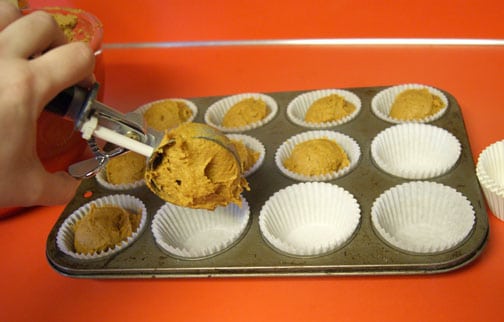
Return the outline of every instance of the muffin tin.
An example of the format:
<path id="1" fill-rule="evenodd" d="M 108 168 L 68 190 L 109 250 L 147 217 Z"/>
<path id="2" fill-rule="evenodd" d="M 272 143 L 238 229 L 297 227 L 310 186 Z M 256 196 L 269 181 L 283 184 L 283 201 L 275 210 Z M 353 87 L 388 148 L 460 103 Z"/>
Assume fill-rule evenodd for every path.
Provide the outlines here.
<path id="1" fill-rule="evenodd" d="M 465 266 L 481 254 L 488 238 L 489 227 L 485 203 L 477 179 L 471 151 L 460 108 L 455 98 L 443 90 L 449 103 L 446 111 L 440 118 L 428 123 L 445 129 L 457 138 L 461 146 L 460 157 L 454 166 L 444 174 L 427 180 L 451 187 L 467 198 L 474 211 L 474 225 L 468 236 L 456 246 L 445 251 L 422 254 L 400 250 L 382 239 L 373 226 L 371 219 L 371 211 L 374 201 L 384 192 L 398 185 L 413 181 L 391 175 L 380 169 L 371 158 L 371 142 L 381 131 L 395 125 L 376 116 L 371 109 L 371 101 L 379 92 L 390 87 L 379 87 L 351 88 L 344 89 L 357 95 L 362 103 L 361 110 L 353 119 L 345 123 L 325 129 L 339 132 L 353 138 L 359 145 L 361 154 L 355 168 L 345 175 L 325 182 L 342 188 L 350 193 L 356 200 L 360 209 L 360 220 L 355 231 L 348 241 L 333 251 L 315 256 L 294 255 L 281 252 L 267 242 L 260 232 L 259 215 L 264 205 L 276 192 L 300 182 L 283 174 L 275 163 L 275 153 L 279 146 L 290 137 L 310 130 L 289 120 L 286 112 L 288 104 L 299 95 L 310 91 L 299 91 L 266 93 L 277 102 L 278 112 L 272 120 L 261 126 L 241 133 L 254 137 L 264 144 L 266 153 L 263 163 L 248 179 L 251 190 L 243 194 L 250 208 L 250 218 L 243 234 L 231 245 L 224 250 L 211 256 L 186 259 L 166 253 L 156 244 L 151 228 L 154 215 L 166 203 L 149 191 L 145 185 L 119 193 L 131 195 L 143 201 L 147 209 L 147 226 L 130 246 L 110 256 L 90 261 L 74 258 L 61 251 L 57 246 L 56 237 L 66 218 L 85 204 L 102 197 L 118 193 L 99 184 L 95 178 L 83 181 L 71 202 L 67 205 L 48 236 L 46 252 L 49 262 L 59 272 L 67 276 L 97 278 L 212 277 L 225 276 L 284 276 L 339 275 L 422 274 L 446 272 Z M 199 109 L 195 122 L 203 122 L 206 108 L 226 97 L 218 96 L 191 99 Z"/>

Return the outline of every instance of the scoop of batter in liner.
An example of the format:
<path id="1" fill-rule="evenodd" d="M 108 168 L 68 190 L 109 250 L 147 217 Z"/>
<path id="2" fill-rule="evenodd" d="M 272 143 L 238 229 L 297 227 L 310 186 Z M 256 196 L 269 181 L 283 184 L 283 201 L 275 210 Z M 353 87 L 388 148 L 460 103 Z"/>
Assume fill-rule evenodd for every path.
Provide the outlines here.
<path id="1" fill-rule="evenodd" d="M 243 171 L 246 171 L 253 167 L 254 165 L 257 161 L 259 159 L 260 153 L 246 146 L 242 141 L 238 140 L 234 140 L 232 139 L 231 141 L 233 144 L 236 150 L 240 160 Z"/>
<path id="2" fill-rule="evenodd" d="M 240 101 L 233 105 L 229 110 L 224 116 L 222 122 L 222 126 L 230 128 L 239 127 L 245 126 L 262 120 L 270 113 L 269 109 L 266 103 L 262 99 L 248 98 Z"/>
<path id="3" fill-rule="evenodd" d="M 395 99 L 391 108 L 389 116 L 396 119 L 405 121 L 412 120 L 419 120 L 437 113 L 444 107 L 443 101 L 436 95 L 431 94 L 426 88 L 422 89 L 412 89 L 401 92 Z"/>
<path id="4" fill-rule="evenodd" d="M 332 94 L 321 98 L 313 102 L 310 106 L 305 116 L 305 121 L 309 123 L 322 123 L 340 120 L 341 119 L 353 113 L 356 109 L 355 105 L 347 101 L 342 97 L 336 94 Z"/>
<path id="5" fill-rule="evenodd" d="M 151 107 L 144 112 L 144 117 L 145 121 L 148 126 L 153 128 L 158 131 L 164 131 L 173 128 L 186 121 L 192 116 L 192 112 L 188 106 L 184 102 L 171 100 L 166 100 L 153 103 Z"/>
<path id="6" fill-rule="evenodd" d="M 345 167 L 349 166 L 350 162 L 347 155 L 342 147 L 334 141 L 324 138 L 314 139 L 302 142 L 295 146 L 289 158 L 284 161 L 284 166 L 291 171 L 297 173 L 308 176 L 322 175 L 345 168 Z"/>
<path id="7" fill-rule="evenodd" d="M 120 207 L 112 205 L 107 205 L 99 207 L 92 205 L 89 213 L 76 223 L 74 230 L 74 248 L 78 253 L 89 254 L 104 251 L 115 246 L 133 234 L 137 229 L 140 223 L 141 214 L 128 211 Z"/>

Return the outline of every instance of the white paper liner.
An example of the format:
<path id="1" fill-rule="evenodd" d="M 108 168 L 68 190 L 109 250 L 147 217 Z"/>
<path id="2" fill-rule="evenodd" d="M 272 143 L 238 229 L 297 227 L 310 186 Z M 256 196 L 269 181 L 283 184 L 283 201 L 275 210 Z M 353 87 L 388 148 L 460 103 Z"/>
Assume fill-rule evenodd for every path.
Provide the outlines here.
<path id="1" fill-rule="evenodd" d="M 276 115 L 278 111 L 278 106 L 276 101 L 270 96 L 260 93 L 243 93 L 229 96 L 218 101 L 209 106 L 204 116 L 204 119 L 207 124 L 212 126 L 223 132 L 239 132 L 246 131 L 263 126 L 272 120 Z M 264 101 L 268 107 L 270 112 L 265 118 L 257 122 L 252 123 L 242 127 L 237 127 L 231 128 L 222 126 L 222 120 L 231 107 L 242 100 L 251 98 L 260 99 Z"/>
<path id="2" fill-rule="evenodd" d="M 371 102 L 371 109 L 376 116 L 385 121 L 392 123 L 427 123 L 438 119 L 446 112 L 449 103 L 446 95 L 437 89 L 430 86 L 419 84 L 404 84 L 402 85 L 393 86 L 383 90 L 374 96 Z M 444 104 L 444 108 L 433 115 L 417 120 L 401 120 L 393 118 L 389 116 L 392 106 L 397 96 L 403 91 L 411 89 L 425 89 L 429 90 L 431 94 L 438 96 Z"/>
<path id="3" fill-rule="evenodd" d="M 350 240 L 360 222 L 360 208 L 355 198 L 347 191 L 340 187 L 328 183 L 314 182 L 293 184 L 277 192 L 269 198 L 260 211 L 259 220 L 259 226 L 262 235 L 269 244 L 281 252 L 297 256 L 320 256 L 340 248 Z"/>
<path id="4" fill-rule="evenodd" d="M 119 252 L 133 243 L 143 231 L 146 225 L 147 217 L 147 210 L 145 204 L 139 199 L 130 195 L 120 194 L 116 194 L 103 197 L 92 201 L 80 207 L 69 216 L 65 220 L 58 231 L 56 238 L 56 242 L 59 249 L 64 253 L 76 259 L 89 260 L 101 259 Z M 74 247 L 74 225 L 86 215 L 89 213 L 92 204 L 99 206 L 112 205 L 121 207 L 127 210 L 135 211 L 137 213 L 141 212 L 141 220 L 136 231 L 119 245 L 101 252 L 90 254 L 84 254 L 75 252 Z"/>
<path id="5" fill-rule="evenodd" d="M 107 181 L 106 176 L 106 170 L 104 167 L 102 170 L 97 173 L 95 177 L 98 183 L 104 187 L 110 190 L 122 191 L 127 190 L 135 189 L 145 185 L 145 183 L 144 179 L 141 179 L 131 183 L 123 184 L 114 184 Z"/>
<path id="6" fill-rule="evenodd" d="M 157 245 L 163 250 L 176 257 L 191 259 L 196 259 L 217 254 L 225 250 L 236 242 L 244 233 L 249 221 L 250 213 L 249 206 L 246 200 L 242 196 L 242 206 L 241 208 L 234 204 L 230 204 L 225 207 L 218 207 L 213 211 L 202 209 L 194 209 L 182 207 L 167 203 L 160 208 L 155 215 L 153 220 L 151 229 Z"/>
<path id="7" fill-rule="evenodd" d="M 489 207 L 493 214 L 500 220 L 504 221 L 504 197 L 502 193 L 497 193 L 485 187 L 485 185 L 482 185 L 483 192 L 487 201 Z"/>
<path id="8" fill-rule="evenodd" d="M 346 90 L 332 89 L 323 89 L 304 93 L 293 99 L 287 106 L 287 116 L 292 122 L 302 127 L 318 129 L 326 128 L 340 125 L 348 122 L 357 116 L 361 109 L 361 101 L 358 96 L 351 92 Z M 305 116 L 310 107 L 316 100 L 334 94 L 339 95 L 349 102 L 353 104 L 356 108 L 354 112 L 338 120 L 320 123 L 311 123 L 305 121 Z"/>
<path id="9" fill-rule="evenodd" d="M 240 141 L 247 147 L 259 153 L 259 157 L 257 161 L 256 161 L 254 165 L 244 172 L 245 177 L 249 176 L 258 170 L 263 163 L 265 158 L 266 151 L 264 145 L 257 139 L 251 136 L 243 134 L 227 134 L 226 136 L 230 139 Z"/>
<path id="10" fill-rule="evenodd" d="M 196 104 L 193 102 L 189 100 L 181 98 L 165 98 L 167 99 L 162 99 L 150 102 L 143 105 L 139 107 L 134 112 L 138 113 L 143 116 L 146 111 L 154 104 L 166 101 L 170 101 L 181 102 L 185 103 L 187 107 L 191 110 L 192 114 L 184 123 L 191 122 L 196 118 L 198 112 L 198 108 Z"/>
<path id="11" fill-rule="evenodd" d="M 479 155 L 476 169 L 476 173 L 489 207 L 494 215 L 499 219 L 504 221 L 504 140 L 493 143 L 485 148 Z"/>
<path id="12" fill-rule="evenodd" d="M 479 181 L 481 185 L 485 187 L 488 190 L 493 192 L 497 194 L 497 195 L 504 196 L 504 187 L 486 173 L 482 166 L 477 166 L 476 169 L 476 173 Z"/>
<path id="13" fill-rule="evenodd" d="M 275 162 L 277 166 L 283 174 L 293 179 L 300 181 L 329 181 L 345 175 L 355 168 L 360 158 L 361 152 L 359 145 L 354 139 L 344 134 L 335 131 L 323 130 L 316 130 L 305 132 L 292 136 L 280 145 L 275 154 Z M 348 166 L 338 171 L 334 171 L 326 174 L 313 176 L 308 176 L 293 172 L 288 169 L 284 166 L 284 161 L 289 158 L 295 146 L 303 142 L 322 138 L 326 138 L 334 141 L 343 148 L 349 159 L 350 163 Z"/>
<path id="14" fill-rule="evenodd" d="M 452 134 L 444 129 L 429 124 L 409 123 L 392 126 L 382 131 L 371 141 L 371 153 L 373 160 L 379 168 L 388 173 L 402 178 L 413 179 L 424 179 L 436 177 L 446 173 L 453 167 L 459 158 L 461 153 L 461 144 Z"/>
<path id="15" fill-rule="evenodd" d="M 423 254 L 439 253 L 456 247 L 467 237 L 473 228 L 475 221 L 475 215 L 472 205 L 464 195 L 452 188 L 435 182 L 414 181 L 398 185 L 384 192 L 374 201 L 371 211 L 371 218 L 373 226 L 380 236 L 391 245 L 399 249 L 409 252 Z"/>

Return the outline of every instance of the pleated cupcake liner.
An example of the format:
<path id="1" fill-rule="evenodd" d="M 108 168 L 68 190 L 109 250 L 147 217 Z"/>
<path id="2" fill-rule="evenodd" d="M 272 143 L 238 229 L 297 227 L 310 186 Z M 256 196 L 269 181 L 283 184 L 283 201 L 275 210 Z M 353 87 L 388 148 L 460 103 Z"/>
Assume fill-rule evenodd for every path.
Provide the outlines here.
<path id="1" fill-rule="evenodd" d="M 352 138 L 344 134 L 338 132 L 326 130 L 315 130 L 297 134 L 288 139 L 280 145 L 275 154 L 275 162 L 280 171 L 286 176 L 299 181 L 327 181 L 335 179 L 345 175 L 355 168 L 361 156 L 361 151 L 357 142 Z M 308 176 L 293 172 L 286 168 L 284 165 L 285 160 L 290 157 L 295 146 L 303 142 L 320 138 L 325 138 L 333 141 L 340 145 L 349 158 L 350 164 L 345 168 L 322 175 Z"/>
<path id="2" fill-rule="evenodd" d="M 246 178 L 258 170 L 264 162 L 266 150 L 263 144 L 257 139 L 249 135 L 241 134 L 227 134 L 226 136 L 230 139 L 240 141 L 248 148 L 254 151 L 259 153 L 259 157 L 255 164 L 243 173 Z"/>
<path id="3" fill-rule="evenodd" d="M 243 93 L 226 97 L 221 99 L 209 106 L 204 116 L 205 123 L 216 128 L 221 131 L 226 133 L 233 132 L 241 132 L 250 130 L 261 127 L 271 121 L 276 115 L 278 111 L 278 104 L 273 97 L 260 93 Z M 268 115 L 262 120 L 240 127 L 226 127 L 222 125 L 223 118 L 233 105 L 243 100 L 252 98 L 264 100 L 269 110 Z"/>
<path id="4" fill-rule="evenodd" d="M 319 182 L 306 182 L 292 185 L 280 190 L 270 197 L 260 210 L 259 225 L 262 236 L 272 247 L 283 253 L 295 256 L 320 256 L 336 250 L 346 244 L 352 237 L 360 222 L 360 207 L 354 196 L 341 187 L 327 183 Z"/>
<path id="5" fill-rule="evenodd" d="M 355 118 L 359 114 L 362 105 L 359 97 L 350 91 L 337 89 L 322 89 L 301 94 L 293 99 L 287 106 L 287 117 L 294 123 L 305 128 L 320 129 L 337 126 L 348 122 Z M 355 111 L 348 115 L 338 120 L 328 122 L 318 123 L 306 122 L 305 119 L 306 113 L 314 102 L 319 99 L 334 94 L 339 95 L 356 107 Z"/>
<path id="6" fill-rule="evenodd" d="M 489 207 L 494 215 L 499 219 L 504 221 L 504 140 L 493 143 L 487 147 L 479 154 L 476 169 L 476 173 L 484 194 Z"/>
<path id="7" fill-rule="evenodd" d="M 436 177 L 446 173 L 455 165 L 459 158 L 461 153 L 461 145 L 455 136 L 446 130 L 429 124 L 410 123 L 392 126 L 379 133 L 371 142 L 371 153 L 373 160 L 379 168 L 388 173 L 402 178 L 411 179 L 424 179 Z"/>
<path id="8" fill-rule="evenodd" d="M 57 247 L 64 253 L 76 259 L 85 260 L 96 260 L 105 258 L 121 251 L 132 244 L 139 236 L 143 231 L 146 225 L 147 219 L 147 210 L 145 204 L 138 198 L 130 195 L 122 194 L 114 194 L 97 199 L 87 203 L 76 210 L 65 220 L 59 229 L 56 238 Z M 90 212 L 92 204 L 98 207 L 109 205 L 117 206 L 136 213 L 141 213 L 141 219 L 139 225 L 135 231 L 118 245 L 103 251 L 90 254 L 84 254 L 76 252 L 74 246 L 74 230 L 75 224 L 86 216 Z"/>
<path id="9" fill-rule="evenodd" d="M 245 231 L 249 221 L 250 215 L 250 210 L 247 202 L 242 196 L 242 207 L 232 204 L 225 207 L 219 207 L 212 211 L 201 209 L 194 209 L 182 207 L 167 203 L 158 210 L 153 219 L 151 228 L 156 244 L 164 251 L 176 257 L 187 259 L 198 259 L 218 254 L 232 246 L 242 235 Z"/>
<path id="10" fill-rule="evenodd" d="M 457 247 L 471 232 L 475 223 L 475 212 L 470 202 L 464 195 L 452 188 L 439 183 L 424 181 L 414 181 L 395 186 L 384 192 L 373 202 L 371 213 L 371 219 L 374 230 L 388 243 L 398 249 L 413 253 L 424 254 L 433 254 L 443 252 Z"/>
<path id="11" fill-rule="evenodd" d="M 191 111 L 191 116 L 183 123 L 195 121 L 194 120 L 198 113 L 198 106 L 193 102 L 189 100 L 181 98 L 168 98 L 164 99 L 161 99 L 147 103 L 142 105 L 136 109 L 135 108 L 135 113 L 137 113 L 143 116 L 145 112 L 155 104 L 160 103 L 167 101 L 171 101 L 180 102 L 184 103 Z"/>
<path id="12" fill-rule="evenodd" d="M 130 183 L 122 184 L 114 184 L 110 182 L 107 181 L 106 174 L 106 169 L 104 168 L 96 174 L 95 178 L 100 185 L 110 190 L 122 191 L 135 189 L 141 187 L 145 185 L 145 182 L 143 178 L 134 182 Z"/>
<path id="13" fill-rule="evenodd" d="M 436 88 L 430 86 L 419 84 L 403 84 L 390 87 L 381 91 L 373 97 L 371 104 L 371 108 L 374 114 L 379 118 L 390 123 L 400 124 L 401 123 L 428 123 L 436 120 L 443 116 L 447 110 L 449 102 L 445 94 Z M 439 97 L 445 105 L 441 110 L 434 114 L 419 120 L 399 120 L 389 116 L 392 106 L 397 96 L 402 92 L 411 89 L 427 89 L 430 93 Z"/>

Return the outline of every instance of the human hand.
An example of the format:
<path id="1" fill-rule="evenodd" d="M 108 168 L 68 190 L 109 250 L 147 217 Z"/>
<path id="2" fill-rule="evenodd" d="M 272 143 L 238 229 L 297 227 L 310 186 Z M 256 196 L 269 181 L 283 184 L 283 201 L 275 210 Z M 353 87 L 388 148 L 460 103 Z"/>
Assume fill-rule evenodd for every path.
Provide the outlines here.
<path id="1" fill-rule="evenodd" d="M 79 183 L 65 172 L 48 173 L 37 156 L 36 147 L 36 133 L 37 119 L 47 103 L 57 94 L 66 88 L 78 83 L 87 87 L 93 82 L 94 55 L 89 46 L 81 42 L 73 42 L 68 44 L 63 33 L 50 15 L 41 11 L 36 11 L 23 17 L 16 7 L 4 0 L 0 1 L 0 136 L 4 140 L 0 146 L 0 207 L 61 204 L 69 201 L 73 196 Z"/>

